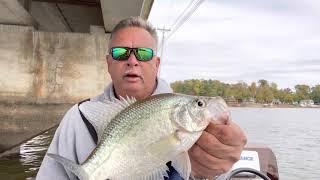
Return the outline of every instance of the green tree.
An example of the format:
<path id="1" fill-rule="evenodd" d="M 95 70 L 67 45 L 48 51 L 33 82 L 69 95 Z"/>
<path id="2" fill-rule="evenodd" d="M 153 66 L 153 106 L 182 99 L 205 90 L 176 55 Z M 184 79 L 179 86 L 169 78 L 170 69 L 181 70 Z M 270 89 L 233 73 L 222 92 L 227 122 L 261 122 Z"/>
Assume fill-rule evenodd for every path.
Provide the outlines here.
<path id="1" fill-rule="evenodd" d="M 270 88 L 272 92 L 273 98 L 279 99 L 279 96 L 278 91 L 279 93 L 278 89 L 277 84 L 273 82 L 270 83 Z"/>
<path id="2" fill-rule="evenodd" d="M 258 81 L 259 87 L 264 87 L 269 86 L 268 83 L 268 82 L 269 81 L 262 79 Z"/>
<path id="3" fill-rule="evenodd" d="M 256 97 L 256 101 L 260 103 L 268 103 L 272 102 L 273 98 L 274 98 L 272 90 L 269 86 L 268 81 L 263 79 L 258 81 L 259 86 L 258 87 Z"/>
<path id="4" fill-rule="evenodd" d="M 313 99 L 315 103 L 320 103 L 320 84 L 315 86 L 311 88 L 306 85 L 295 85 L 295 92 L 288 88 L 278 90 L 278 87 L 276 83 L 270 83 L 266 80 L 262 79 L 257 82 L 259 83 L 252 82 L 250 86 L 243 82 L 239 82 L 235 84 L 228 84 L 221 82 L 217 80 L 206 80 L 190 79 L 192 80 L 177 81 L 170 84 L 174 92 L 193 95 L 212 96 L 221 96 L 225 98 L 235 99 L 239 102 L 250 98 L 251 97 L 255 98 L 257 102 L 262 103 L 270 103 L 275 98 L 279 100 L 284 103 L 291 103 L 305 99 Z"/>
<path id="5" fill-rule="evenodd" d="M 255 98 L 257 93 L 257 86 L 255 82 L 252 82 L 249 88 L 248 87 L 250 94 L 250 96 L 253 98 Z"/>
<path id="6" fill-rule="evenodd" d="M 224 92 L 224 84 L 217 80 L 213 80 L 215 81 L 212 81 L 212 85 L 214 88 L 215 94 L 216 92 L 215 96 L 223 96 Z"/>
<path id="7" fill-rule="evenodd" d="M 270 88 L 265 87 L 263 88 L 258 88 L 257 94 L 256 98 L 257 102 L 262 103 L 271 103 L 274 97 L 273 96 L 272 92 Z"/>
<path id="8" fill-rule="evenodd" d="M 185 83 L 185 94 L 194 95 L 193 92 L 193 80 L 186 80 Z"/>
<path id="9" fill-rule="evenodd" d="M 229 98 L 234 97 L 232 92 L 232 88 L 230 84 L 226 84 L 224 87 L 224 96 L 223 97 Z"/>
<path id="10" fill-rule="evenodd" d="M 317 85 L 314 87 L 312 87 L 311 95 L 310 95 L 314 102 L 319 104 L 320 102 L 320 84 L 318 85 Z"/>
<path id="11" fill-rule="evenodd" d="M 239 82 L 239 83 L 232 85 L 232 89 L 233 97 L 236 98 L 238 102 L 242 102 L 250 97 L 250 93 L 248 89 L 248 85 L 247 84 L 243 82 Z"/>
<path id="12" fill-rule="evenodd" d="M 310 99 L 310 87 L 307 85 L 303 85 L 303 84 L 301 85 L 296 85 L 295 87 L 296 93 L 298 100 L 298 101 L 308 99 Z"/>
<path id="13" fill-rule="evenodd" d="M 199 95 L 200 94 L 201 86 L 202 88 L 201 81 L 199 80 L 192 80 L 192 86 L 193 94 L 195 95 Z"/>
<path id="14" fill-rule="evenodd" d="M 285 88 L 287 89 L 280 89 L 278 92 L 278 96 L 279 100 L 283 103 L 292 104 L 294 101 L 294 94 L 290 88 Z"/>

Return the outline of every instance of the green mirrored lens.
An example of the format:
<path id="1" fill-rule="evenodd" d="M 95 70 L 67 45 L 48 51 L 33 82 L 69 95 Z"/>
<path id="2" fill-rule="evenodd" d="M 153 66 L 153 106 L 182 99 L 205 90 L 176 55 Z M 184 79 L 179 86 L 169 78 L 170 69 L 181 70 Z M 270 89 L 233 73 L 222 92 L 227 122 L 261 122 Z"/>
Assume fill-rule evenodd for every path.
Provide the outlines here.
<path id="1" fill-rule="evenodd" d="M 137 59 L 141 61 L 148 61 L 152 59 L 153 55 L 153 50 L 150 48 L 137 48 L 137 57 L 138 55 Z"/>
<path id="2" fill-rule="evenodd" d="M 113 59 L 118 60 L 124 60 L 128 59 L 127 54 L 127 50 L 126 48 L 116 47 L 117 48 L 112 48 L 112 55 Z"/>

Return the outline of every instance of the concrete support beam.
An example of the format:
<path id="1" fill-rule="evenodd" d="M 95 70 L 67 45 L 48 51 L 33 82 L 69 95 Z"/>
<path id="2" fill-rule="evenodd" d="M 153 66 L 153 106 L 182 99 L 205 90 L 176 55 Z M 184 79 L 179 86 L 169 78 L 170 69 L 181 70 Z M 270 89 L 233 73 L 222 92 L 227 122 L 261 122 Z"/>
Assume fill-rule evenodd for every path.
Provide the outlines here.
<path id="1" fill-rule="evenodd" d="M 37 28 L 37 23 L 34 19 L 21 4 L 16 0 L 1 0 L 0 3 L 0 22 L 3 24 L 19 25 L 32 26 Z"/>
<path id="2" fill-rule="evenodd" d="M 36 2 L 32 2 L 31 8 L 31 12 L 32 16 L 36 18 L 37 22 L 39 22 L 40 26 L 39 25 L 39 30 L 45 31 L 58 32 L 72 32 L 72 29 L 68 23 L 63 16 L 63 14 L 59 11 L 59 7 L 58 5 L 54 3 Z"/>
<path id="3" fill-rule="evenodd" d="M 34 31 L 34 27 L 11 25 L 0 25 L 0 70 L 1 74 L 0 79 L 0 157 L 2 151 L 6 150 L 58 124 L 66 110 L 73 104 L 102 93 L 106 85 L 111 81 L 110 77 L 107 73 L 107 66 L 105 60 L 105 52 L 107 48 L 109 36 L 105 34 L 103 26 L 91 26 L 91 33 L 67 33 L 45 32 Z"/>
<path id="4" fill-rule="evenodd" d="M 132 16 L 140 16 L 146 19 L 148 18 L 153 2 L 153 0 L 132 0 L 128 1 L 108 0 L 101 0 L 101 8 L 103 16 L 104 24 L 106 31 L 107 32 L 111 32 L 111 31 L 116 24 L 121 20 Z"/>
<path id="5" fill-rule="evenodd" d="M 103 26 L 103 20 L 101 10 L 99 5 L 98 7 L 92 6 L 88 6 L 90 7 L 71 4 L 58 4 L 58 8 L 59 7 L 62 15 L 66 18 L 68 23 L 72 28 L 74 32 L 79 32 L 88 33 L 90 30 L 90 25 Z"/>
<path id="6" fill-rule="evenodd" d="M 36 20 L 40 24 L 38 29 L 42 31 L 57 32 L 81 32 L 86 33 L 90 31 L 90 25 L 95 25 L 102 26 L 103 24 L 102 16 L 100 6 L 88 6 L 90 7 L 85 6 L 72 4 L 54 3 L 43 2 L 37 1 L 33 1 L 31 7 L 30 13 Z"/>
<path id="7" fill-rule="evenodd" d="M 33 31 L 33 28 L 24 26 L 0 25 L 0 72 L 8 76 L 0 76 L 0 102 L 13 104 L 18 103 L 42 104 L 61 103 L 74 103 L 86 98 L 96 95 L 102 92 L 105 86 L 110 82 L 110 78 L 107 74 L 107 70 L 105 60 L 105 53 L 108 43 L 108 35 L 101 32 L 98 27 L 92 27 L 92 34 L 84 33 L 62 33 Z"/>
<path id="8" fill-rule="evenodd" d="M 32 0 L 19 0 L 20 4 L 24 7 L 25 10 L 29 12 L 31 7 L 31 4 Z"/>

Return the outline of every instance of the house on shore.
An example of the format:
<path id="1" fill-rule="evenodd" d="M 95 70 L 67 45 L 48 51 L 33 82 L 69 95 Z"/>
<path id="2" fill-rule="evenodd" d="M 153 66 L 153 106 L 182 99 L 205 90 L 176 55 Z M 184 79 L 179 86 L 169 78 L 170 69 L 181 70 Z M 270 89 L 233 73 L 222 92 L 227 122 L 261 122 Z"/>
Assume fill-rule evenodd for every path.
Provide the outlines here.
<path id="1" fill-rule="evenodd" d="M 299 102 L 299 106 L 302 107 L 309 107 L 314 106 L 314 101 L 309 99 L 307 100 L 302 100 Z"/>

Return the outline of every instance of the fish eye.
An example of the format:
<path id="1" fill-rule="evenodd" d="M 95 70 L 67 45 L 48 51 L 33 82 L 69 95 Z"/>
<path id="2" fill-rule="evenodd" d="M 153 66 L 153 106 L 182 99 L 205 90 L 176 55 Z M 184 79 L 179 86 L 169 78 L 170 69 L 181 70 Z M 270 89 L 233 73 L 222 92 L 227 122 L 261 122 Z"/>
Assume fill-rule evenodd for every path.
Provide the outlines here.
<path id="1" fill-rule="evenodd" d="M 197 99 L 196 102 L 199 107 L 204 107 L 205 105 L 204 101 L 199 99 Z"/>

